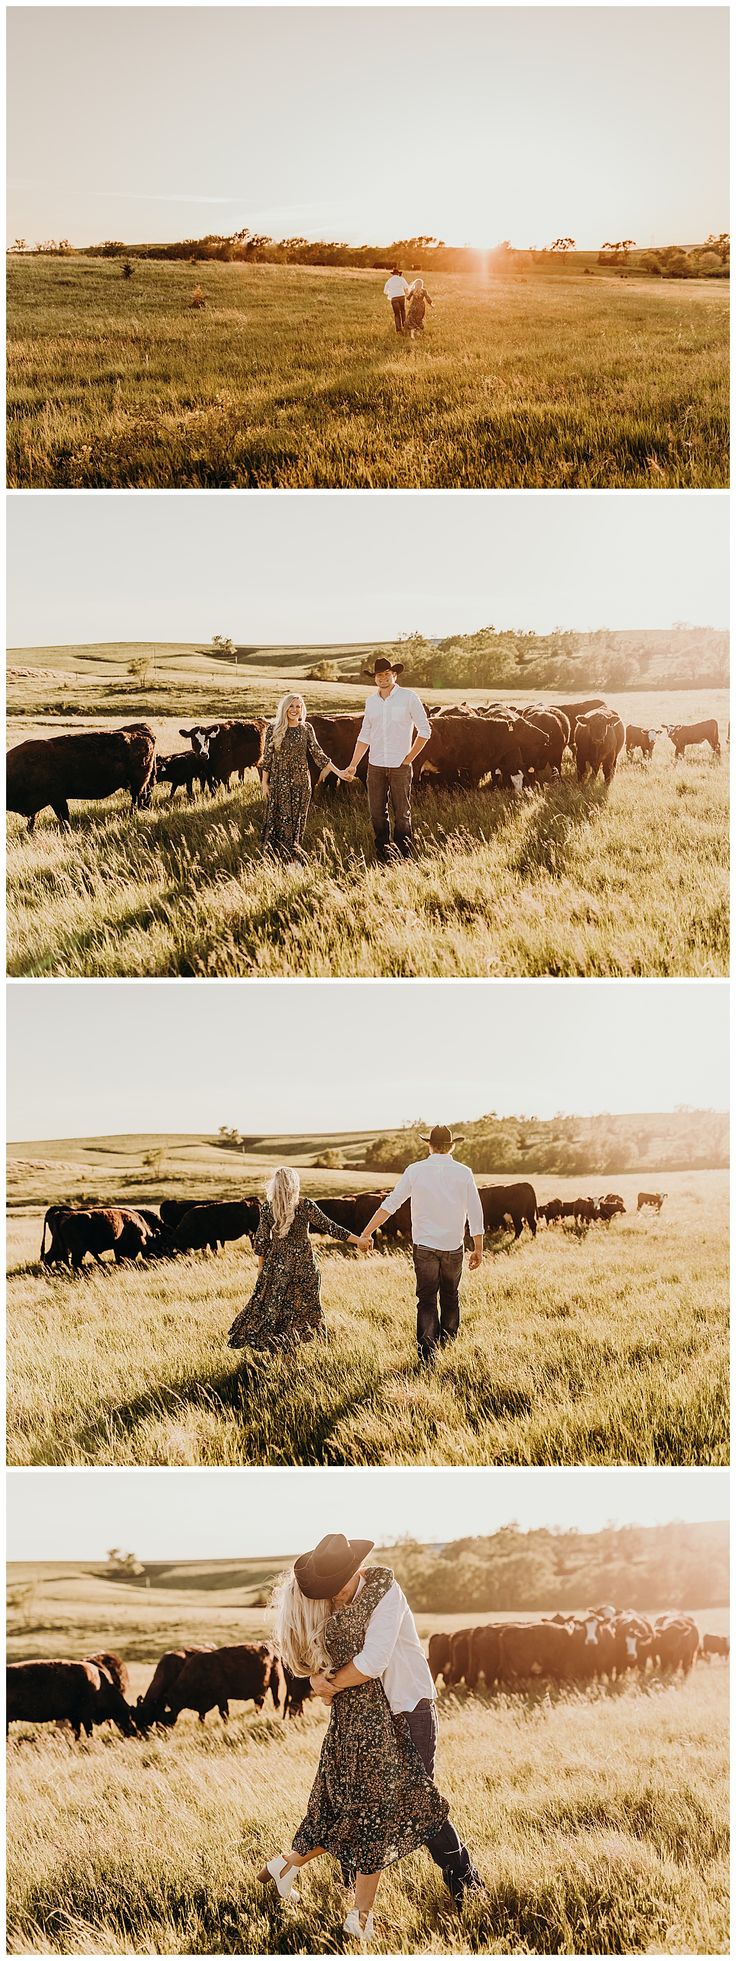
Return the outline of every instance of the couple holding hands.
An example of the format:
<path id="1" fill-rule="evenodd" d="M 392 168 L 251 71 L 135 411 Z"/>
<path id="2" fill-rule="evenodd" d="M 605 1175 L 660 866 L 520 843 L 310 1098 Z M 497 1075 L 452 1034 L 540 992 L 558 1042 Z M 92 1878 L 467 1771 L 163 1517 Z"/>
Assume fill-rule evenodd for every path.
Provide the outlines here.
<path id="1" fill-rule="evenodd" d="M 302 697 L 298 693 L 285 696 L 266 732 L 261 783 L 267 807 L 262 844 L 285 859 L 302 858 L 304 833 L 311 799 L 310 756 L 321 772 L 319 782 L 330 772 L 346 783 L 354 781 L 358 764 L 368 754 L 367 788 L 369 808 L 378 862 L 385 862 L 393 855 L 410 856 L 413 848 L 411 810 L 412 764 L 431 736 L 431 726 L 423 705 L 413 690 L 397 685 L 403 664 L 380 656 L 369 673 L 376 683 L 376 693 L 368 698 L 354 752 L 347 769 L 339 769 L 319 746 Z"/>
<path id="2" fill-rule="evenodd" d="M 320 1296 L 320 1276 L 310 1240 L 311 1228 L 368 1252 L 374 1232 L 406 1202 L 410 1204 L 417 1305 L 417 1342 L 420 1364 L 432 1364 L 438 1349 L 456 1338 L 460 1322 L 460 1288 L 467 1226 L 473 1240 L 468 1267 L 475 1271 L 482 1263 L 484 1223 L 480 1197 L 471 1169 L 451 1156 L 457 1140 L 445 1126 L 435 1126 L 425 1139 L 430 1155 L 407 1166 L 391 1193 L 382 1202 L 360 1236 L 333 1222 L 314 1201 L 301 1197 L 299 1173 L 289 1167 L 277 1167 L 268 1183 L 255 1242 L 259 1271 L 254 1292 L 231 1326 L 228 1339 L 230 1347 L 269 1350 L 288 1349 L 327 1331 Z"/>

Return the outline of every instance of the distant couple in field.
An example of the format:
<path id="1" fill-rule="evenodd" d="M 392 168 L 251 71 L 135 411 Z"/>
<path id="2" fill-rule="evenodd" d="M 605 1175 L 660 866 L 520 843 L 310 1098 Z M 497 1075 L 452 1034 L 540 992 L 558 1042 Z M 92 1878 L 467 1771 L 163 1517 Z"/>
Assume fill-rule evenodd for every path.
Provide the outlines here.
<path id="1" fill-rule="evenodd" d="M 368 676 L 376 682 L 376 693 L 369 696 L 351 760 L 345 769 L 338 768 L 320 746 L 300 694 L 285 695 L 266 732 L 262 772 L 262 787 L 267 806 L 262 838 L 263 846 L 286 860 L 304 857 L 303 840 L 311 799 L 310 757 L 320 771 L 319 782 L 330 772 L 345 783 L 354 781 L 359 764 L 367 754 L 367 795 L 377 859 L 382 863 L 396 857 L 409 857 L 413 850 L 411 799 L 413 763 L 431 736 L 431 726 L 422 702 L 413 690 L 397 685 L 403 663 L 378 656 Z"/>
<path id="2" fill-rule="evenodd" d="M 254 1292 L 229 1329 L 228 1345 L 272 1351 L 293 1349 L 299 1343 L 328 1333 L 320 1299 L 320 1276 L 310 1238 L 310 1228 L 368 1252 L 374 1232 L 409 1200 L 417 1307 L 416 1331 L 420 1365 L 432 1365 L 438 1350 L 456 1338 L 460 1323 L 460 1287 L 463 1271 L 466 1224 L 474 1242 L 469 1258 L 469 1270 L 477 1270 L 482 1263 L 484 1223 L 481 1201 L 471 1169 L 452 1158 L 457 1140 L 445 1126 L 435 1126 L 425 1139 L 429 1156 L 410 1164 L 359 1235 L 332 1221 L 312 1200 L 301 1197 L 299 1173 L 288 1167 L 277 1167 L 268 1183 L 255 1242 L 259 1271 Z"/>
<path id="3" fill-rule="evenodd" d="M 388 1566 L 364 1566 L 374 1542 L 332 1533 L 297 1558 L 276 1592 L 275 1642 L 286 1666 L 297 1676 L 310 1677 L 314 1692 L 329 1708 L 329 1722 L 305 1815 L 294 1836 L 291 1851 L 270 1857 L 258 1876 L 263 1884 L 274 1884 L 282 1900 L 294 1895 L 300 1869 L 327 1851 L 338 1860 L 345 1885 L 353 1886 L 353 1903 L 342 1928 L 366 1947 L 374 1937 L 373 1909 L 382 1871 L 424 1845 L 439 1870 L 458 1909 L 469 1894 L 483 1892 L 483 1882 L 449 1817 L 449 1805 L 433 1782 L 438 1730 L 434 1684 L 408 1603 Z"/>
<path id="4" fill-rule="evenodd" d="M 394 265 L 384 287 L 384 293 L 391 305 L 396 332 L 400 335 L 407 334 L 412 338 L 424 332 L 424 322 L 427 305 L 433 304 L 421 277 L 416 277 L 410 285 L 399 266 Z"/>

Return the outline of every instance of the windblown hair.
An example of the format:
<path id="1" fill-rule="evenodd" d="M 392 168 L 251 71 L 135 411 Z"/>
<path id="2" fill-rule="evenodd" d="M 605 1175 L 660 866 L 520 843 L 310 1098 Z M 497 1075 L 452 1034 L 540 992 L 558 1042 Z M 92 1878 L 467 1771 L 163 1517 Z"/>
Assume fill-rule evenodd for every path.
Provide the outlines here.
<path id="1" fill-rule="evenodd" d="M 266 1186 L 266 1195 L 273 1212 L 275 1233 L 277 1237 L 285 1237 L 291 1229 L 300 1196 L 300 1178 L 298 1172 L 289 1167 L 279 1166 L 273 1173 Z"/>
<path id="2" fill-rule="evenodd" d="M 276 750 L 280 751 L 288 726 L 287 717 L 288 709 L 294 704 L 298 704 L 300 709 L 300 722 L 305 724 L 307 714 L 305 701 L 299 693 L 289 693 L 283 697 L 278 706 L 273 722 L 273 742 Z"/>
<path id="3" fill-rule="evenodd" d="M 332 1612 L 331 1601 L 307 1599 L 301 1592 L 292 1568 L 280 1576 L 272 1595 L 273 1637 L 276 1648 L 286 1666 L 293 1674 L 302 1678 L 329 1669 L 332 1665 L 324 1640 L 325 1629 Z"/>

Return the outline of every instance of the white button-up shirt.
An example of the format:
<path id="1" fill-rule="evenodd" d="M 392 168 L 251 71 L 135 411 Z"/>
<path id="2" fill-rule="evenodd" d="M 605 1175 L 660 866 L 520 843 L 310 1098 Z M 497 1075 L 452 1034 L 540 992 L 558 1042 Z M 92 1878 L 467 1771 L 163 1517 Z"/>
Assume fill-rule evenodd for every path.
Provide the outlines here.
<path id="1" fill-rule="evenodd" d="M 407 282 L 403 275 L 390 275 L 385 284 L 384 289 L 384 294 L 390 299 L 406 296 L 410 290 Z"/>
<path id="2" fill-rule="evenodd" d="M 431 726 L 422 703 L 413 690 L 395 685 L 384 699 L 377 691 L 367 699 L 363 721 L 358 740 L 369 745 L 369 764 L 384 768 L 399 768 L 412 746 L 415 731 L 428 740 L 431 734 Z"/>
<path id="3" fill-rule="evenodd" d="M 471 1169 L 455 1160 L 450 1154 L 432 1154 L 426 1159 L 411 1164 L 406 1168 L 393 1191 L 381 1204 L 381 1209 L 393 1215 L 407 1198 L 411 1203 L 412 1237 L 414 1244 L 444 1251 L 457 1250 L 464 1242 L 466 1217 L 473 1237 L 483 1233 L 484 1225 L 481 1201 Z"/>
<path id="4" fill-rule="evenodd" d="M 434 1700 L 436 1693 L 426 1658 L 422 1649 L 413 1616 L 402 1590 L 396 1580 L 380 1601 L 369 1621 L 363 1647 L 354 1657 L 354 1664 L 361 1674 L 374 1678 L 381 1678 L 387 1699 L 394 1714 L 412 1711 L 422 1699 Z M 362 1591 L 365 1581 L 361 1578 L 355 1597 Z"/>

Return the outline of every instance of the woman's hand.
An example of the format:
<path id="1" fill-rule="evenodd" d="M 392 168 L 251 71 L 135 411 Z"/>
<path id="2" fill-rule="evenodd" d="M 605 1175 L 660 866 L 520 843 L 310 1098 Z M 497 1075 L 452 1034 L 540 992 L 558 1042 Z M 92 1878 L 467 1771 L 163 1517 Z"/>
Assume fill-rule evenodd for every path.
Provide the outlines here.
<path id="1" fill-rule="evenodd" d="M 321 1673 L 309 1677 L 314 1695 L 328 1704 L 332 1701 L 334 1693 L 333 1687 L 329 1677 Z"/>
<path id="2" fill-rule="evenodd" d="M 349 1236 L 349 1244 L 358 1248 L 363 1251 L 367 1250 L 365 1244 L 358 1235 L 351 1233 Z"/>
<path id="3" fill-rule="evenodd" d="M 263 800 L 267 802 L 269 794 L 269 778 L 264 774 L 261 778 L 261 788 Z"/>
<path id="4" fill-rule="evenodd" d="M 319 787 L 325 780 L 328 775 L 333 769 L 334 766 L 328 762 L 322 769 L 317 779 L 317 787 Z"/>

